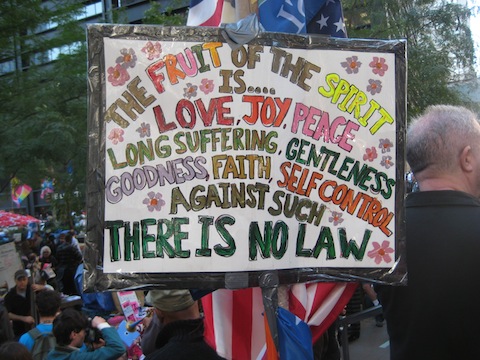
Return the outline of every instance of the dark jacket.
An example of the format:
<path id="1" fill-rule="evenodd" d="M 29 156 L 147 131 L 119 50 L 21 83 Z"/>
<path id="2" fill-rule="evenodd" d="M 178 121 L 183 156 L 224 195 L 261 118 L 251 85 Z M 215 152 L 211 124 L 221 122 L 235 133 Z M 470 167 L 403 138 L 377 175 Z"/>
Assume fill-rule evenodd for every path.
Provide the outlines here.
<path id="1" fill-rule="evenodd" d="M 203 318 L 192 320 L 181 320 L 166 324 L 157 336 L 156 344 L 157 350 L 146 357 L 146 360 L 189 360 L 193 359 L 198 360 L 219 360 L 224 359 L 217 354 L 215 350 L 210 347 L 204 340 L 203 334 L 204 332 Z"/>
<path id="2" fill-rule="evenodd" d="M 76 269 L 78 265 L 82 262 L 82 255 L 74 245 L 66 243 L 63 243 L 58 246 L 56 254 L 57 266 L 61 268 L 61 267 L 73 269 Z"/>
<path id="3" fill-rule="evenodd" d="M 459 191 L 423 191 L 409 194 L 406 201 L 406 233 L 408 286 L 383 286 L 378 289 L 379 300 L 382 304 L 390 338 L 391 360 L 416 360 L 433 359 L 437 360 L 480 359 L 480 348 L 478 343 L 480 318 L 479 294 L 477 283 L 480 276 L 480 268 L 478 264 L 478 255 L 480 251 L 480 200 L 470 195 Z"/>
<path id="4" fill-rule="evenodd" d="M 10 289 L 10 290 L 5 297 L 5 306 L 8 312 L 11 313 L 22 316 L 30 316 L 32 307 L 31 296 L 31 286 L 28 284 L 25 297 L 17 294 L 16 286 Z M 12 326 L 15 338 L 18 338 L 33 327 L 29 324 L 16 320 L 12 322 Z"/>

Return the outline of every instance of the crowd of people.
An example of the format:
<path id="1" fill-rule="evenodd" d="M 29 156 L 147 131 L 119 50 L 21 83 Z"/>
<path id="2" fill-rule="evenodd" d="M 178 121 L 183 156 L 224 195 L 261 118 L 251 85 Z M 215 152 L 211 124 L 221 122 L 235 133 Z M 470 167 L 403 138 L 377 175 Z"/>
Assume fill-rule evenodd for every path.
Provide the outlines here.
<path id="1" fill-rule="evenodd" d="M 83 262 L 82 249 L 73 230 L 60 232 L 57 236 L 48 233 L 43 236 L 38 232 L 34 232 L 28 237 L 16 243 L 24 267 L 15 272 L 13 280 L 15 285 L 9 289 L 0 305 L 0 360 L 62 360 L 71 359 L 100 360 L 153 359 L 223 359 L 203 341 L 203 320 L 200 315 L 199 303 L 193 299 L 188 290 L 166 290 L 150 291 L 148 297 L 154 316 L 146 317 L 137 330 L 141 330 L 141 335 L 135 343 L 137 351 L 130 352 L 129 345 L 119 336 L 124 329 L 119 327 L 114 319 L 124 314 L 118 313 L 119 308 L 107 309 L 108 315 L 103 317 L 95 314 L 106 309 L 88 308 L 91 303 L 91 294 L 83 294 L 78 276 L 83 271 Z M 71 305 L 68 300 L 73 295 L 80 295 L 84 301 Z M 113 298 L 115 293 L 105 294 Z M 159 354 L 160 350 L 169 356 Z"/>
<path id="2" fill-rule="evenodd" d="M 153 316 L 142 319 L 141 334 L 134 344 L 141 350 L 133 354 L 129 352 L 129 344 L 122 339 L 120 333 L 132 330 L 127 327 L 123 328 L 100 316 L 88 317 L 87 312 L 78 307 L 65 307 L 60 293 L 56 290 L 47 287 L 34 291 L 29 281 L 29 274 L 22 268 L 15 273 L 15 285 L 5 297 L 5 311 L 10 319 L 2 323 L 2 333 L 8 333 L 4 327 L 9 325 L 13 330 L 12 336 L 3 338 L 0 345 L 0 360 L 65 360 L 69 359 L 96 360 L 121 360 L 132 359 L 136 360 L 185 359 L 216 360 L 223 359 L 204 340 L 203 335 L 204 329 L 198 301 L 194 300 L 188 290 L 153 290 L 147 295 L 152 307 Z M 32 295 L 35 299 L 35 309 L 31 307 Z M 111 319 L 116 318 L 113 313 Z M 137 331 L 136 327 L 132 331 Z"/>

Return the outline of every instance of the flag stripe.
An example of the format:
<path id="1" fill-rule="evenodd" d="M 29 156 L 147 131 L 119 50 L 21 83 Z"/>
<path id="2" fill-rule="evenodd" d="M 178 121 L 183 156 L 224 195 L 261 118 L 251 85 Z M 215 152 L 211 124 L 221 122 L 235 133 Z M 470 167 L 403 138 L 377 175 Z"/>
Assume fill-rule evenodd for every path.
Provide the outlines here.
<path id="1" fill-rule="evenodd" d="M 213 296 L 204 296 L 201 300 L 203 312 L 205 314 L 211 314 L 211 316 L 204 316 L 204 334 L 206 342 L 213 348 L 217 348 L 215 341 L 214 321 L 213 302 Z"/>
<path id="2" fill-rule="evenodd" d="M 261 289 L 257 287 L 258 288 L 252 288 L 252 299 L 253 303 L 252 322 L 252 329 L 264 329 L 264 318 L 266 318 L 265 313 L 264 315 L 263 297 Z M 248 330 L 251 334 L 251 359 L 255 359 L 262 353 L 262 357 L 265 352 L 267 348 L 263 349 L 266 344 L 266 336 L 265 332 L 258 331 L 256 332 L 249 329 Z"/>
<path id="3" fill-rule="evenodd" d="M 347 284 L 340 283 L 337 284 L 323 301 L 322 307 L 318 306 L 316 307 L 317 311 L 311 315 L 308 324 L 318 326 L 324 321 L 327 316 L 333 309 L 336 304 L 345 290 Z"/>
<path id="4" fill-rule="evenodd" d="M 202 1 L 195 1 L 190 7 L 187 21 L 187 25 L 192 26 L 219 26 L 221 22 L 222 11 L 224 2 L 224 0 L 204 0 Z"/>
<path id="5" fill-rule="evenodd" d="M 238 360 L 251 358 L 250 348 L 251 350 L 251 336 L 247 335 L 252 333 L 248 330 L 252 328 L 252 317 L 254 316 L 253 309 L 253 301 L 252 297 L 253 293 L 252 288 L 237 290 L 232 299 L 233 307 L 232 315 L 233 319 L 232 324 L 234 331 L 233 330 L 232 345 L 232 352 L 235 356 L 231 359 L 238 359 Z"/>
<path id="6" fill-rule="evenodd" d="M 233 358 L 232 357 L 232 316 L 221 316 L 224 314 L 230 314 L 234 313 L 232 304 L 233 292 L 225 290 L 218 290 L 213 293 L 214 301 L 212 308 L 214 316 L 215 342 L 217 351 L 220 355 L 229 359 Z"/>

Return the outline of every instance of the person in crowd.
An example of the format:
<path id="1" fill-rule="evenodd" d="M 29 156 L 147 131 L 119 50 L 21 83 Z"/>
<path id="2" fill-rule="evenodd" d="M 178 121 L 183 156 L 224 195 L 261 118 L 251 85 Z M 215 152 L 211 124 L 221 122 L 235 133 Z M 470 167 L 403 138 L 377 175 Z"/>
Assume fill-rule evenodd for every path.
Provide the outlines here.
<path id="1" fill-rule="evenodd" d="M 13 332 L 16 340 L 35 325 L 35 320 L 32 314 L 32 305 L 31 298 L 32 289 L 28 279 L 29 275 L 24 268 L 15 272 L 14 276 L 15 282 L 15 286 L 9 290 L 9 291 L 5 296 L 5 307 L 7 308 L 9 317 L 12 323 Z"/>
<path id="2" fill-rule="evenodd" d="M 80 244 L 76 236 L 76 232 L 73 228 L 69 230 L 69 233 L 72 237 L 72 242 L 71 240 L 72 246 L 73 244 L 82 255 L 82 250 L 80 246 Z"/>
<path id="3" fill-rule="evenodd" d="M 76 247 L 72 245 L 71 241 L 72 237 L 71 234 L 60 234 L 59 237 L 60 243 L 57 249 L 56 258 L 58 262 L 56 274 L 59 291 L 69 295 L 78 295 L 74 280 L 75 273 L 78 265 L 82 263 L 82 256 Z"/>
<path id="4" fill-rule="evenodd" d="M 365 294 L 365 308 L 367 309 L 379 305 L 379 302 L 377 294 L 372 283 L 362 283 L 362 288 Z M 375 315 L 375 322 L 377 327 L 383 327 L 384 323 L 384 318 L 383 313 L 379 313 L 381 314 Z"/>
<path id="5" fill-rule="evenodd" d="M 39 323 L 36 327 L 39 333 L 43 335 L 51 333 L 53 329 L 53 321 L 60 312 L 61 302 L 61 297 L 58 291 L 46 289 L 37 293 L 35 300 L 40 319 L 39 318 Z M 19 340 L 20 343 L 26 346 L 29 351 L 32 351 L 35 341 L 35 334 L 33 329 L 22 335 Z"/>
<path id="6" fill-rule="evenodd" d="M 152 316 L 145 318 L 142 322 L 145 328 L 142 334 L 140 343 L 142 350 L 143 354 L 146 356 L 152 353 L 156 350 L 155 344 L 157 336 L 163 325 L 160 318 L 154 310 Z M 156 294 L 157 290 L 150 290 L 145 298 L 146 303 L 154 306 L 153 299 L 157 298 Z"/>
<path id="7" fill-rule="evenodd" d="M 57 344 L 52 352 L 48 354 L 47 360 L 115 360 L 124 354 L 126 350 L 125 346 L 116 329 L 112 327 L 101 317 L 97 316 L 92 319 L 90 325 L 88 318 L 82 313 L 72 308 L 67 308 L 60 313 L 55 319 L 53 323 L 53 333 L 56 339 Z M 101 332 L 101 342 L 103 346 L 98 347 L 94 345 L 94 350 L 87 352 L 79 351 L 84 343 L 89 326 Z"/>
<path id="8" fill-rule="evenodd" d="M 14 338 L 14 336 L 12 328 L 10 322 L 8 311 L 5 307 L 4 304 L 0 304 L 0 344 L 2 344 L 8 341 L 12 341 Z M 8 289 L 8 284 L 7 287 Z"/>
<path id="9" fill-rule="evenodd" d="M 34 231 L 32 234 L 32 237 L 29 239 L 30 245 L 31 250 L 37 255 L 41 254 L 40 253 L 40 247 L 43 240 L 43 238 L 39 232 L 38 231 Z"/>
<path id="10" fill-rule="evenodd" d="M 48 246 L 50 249 L 52 256 L 55 256 L 56 253 L 55 236 L 49 232 L 47 233 L 46 233 L 44 238 L 40 245 L 40 255 L 42 255 L 41 250 L 42 249 L 46 246 Z"/>
<path id="11" fill-rule="evenodd" d="M 194 301 L 188 290 L 160 290 L 153 292 L 151 297 L 155 312 L 163 326 L 159 332 L 156 339 L 156 350 L 145 358 L 148 360 L 158 360 L 165 359 L 188 360 L 192 359 L 203 360 L 214 360 L 223 359 L 205 341 L 203 336 L 204 330 L 204 324 L 199 312 L 198 301 Z"/>
<path id="12" fill-rule="evenodd" d="M 10 341 L 3 343 L 0 347 L 0 359 L 5 360 L 32 360 L 32 355 L 25 346 L 15 341 Z"/>
<path id="13" fill-rule="evenodd" d="M 413 120 L 408 128 L 406 146 L 407 160 L 419 186 L 419 191 L 409 194 L 406 200 L 406 244 L 408 279 L 408 286 L 381 286 L 376 289 L 383 308 L 390 340 L 391 360 L 433 359 L 437 360 L 480 359 L 480 348 L 478 344 L 480 317 L 480 309 L 478 305 L 478 291 L 476 282 L 480 277 L 478 258 L 480 251 L 480 124 L 474 113 L 463 107 L 442 105 L 428 107 L 423 115 Z M 402 258 L 398 266 L 405 266 Z"/>
<path id="14" fill-rule="evenodd" d="M 39 271 L 43 278 L 45 279 L 46 283 L 53 287 L 55 289 L 59 288 L 56 279 L 56 275 L 55 271 L 58 263 L 56 259 L 52 254 L 52 252 L 49 246 L 43 246 L 40 251 L 39 264 Z"/>
<path id="15" fill-rule="evenodd" d="M 51 250 L 49 246 L 45 246 L 41 248 L 39 260 L 41 264 L 41 268 L 43 268 L 45 264 L 50 264 L 50 266 L 54 271 L 58 263 L 56 258 L 53 255 Z"/>

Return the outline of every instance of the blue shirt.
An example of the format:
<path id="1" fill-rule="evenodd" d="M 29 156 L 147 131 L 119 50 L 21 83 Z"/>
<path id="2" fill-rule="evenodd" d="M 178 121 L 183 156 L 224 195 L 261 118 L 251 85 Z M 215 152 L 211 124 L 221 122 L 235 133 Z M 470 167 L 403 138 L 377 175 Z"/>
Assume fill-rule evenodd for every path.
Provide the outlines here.
<path id="1" fill-rule="evenodd" d="M 25 333 L 20 337 L 19 342 L 20 343 L 26 346 L 30 353 L 32 351 L 34 343 L 34 339 L 32 338 L 28 332 L 26 333 Z M 53 324 L 49 323 L 50 324 L 41 323 L 36 326 L 36 328 L 43 334 L 45 334 L 53 331 Z"/>

